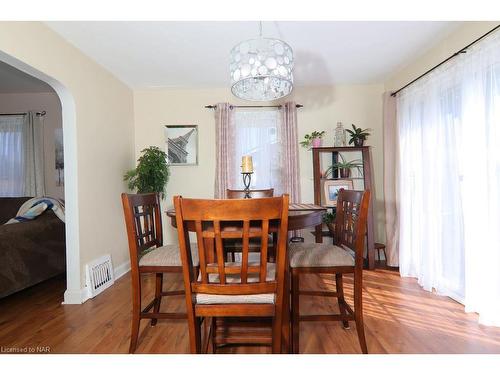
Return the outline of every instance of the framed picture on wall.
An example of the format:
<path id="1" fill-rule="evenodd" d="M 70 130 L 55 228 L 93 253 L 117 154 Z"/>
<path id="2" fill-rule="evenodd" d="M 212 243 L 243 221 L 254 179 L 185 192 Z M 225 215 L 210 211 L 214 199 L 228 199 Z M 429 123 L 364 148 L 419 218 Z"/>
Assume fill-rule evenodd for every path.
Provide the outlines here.
<path id="1" fill-rule="evenodd" d="M 353 190 L 353 181 L 348 179 L 342 180 L 324 180 L 323 185 L 323 201 L 326 206 L 336 207 L 337 203 L 337 199 L 338 193 L 340 189 Z"/>
<path id="2" fill-rule="evenodd" d="M 164 130 L 165 132 L 165 146 L 169 164 L 173 166 L 178 165 L 188 166 L 191 165 L 198 165 L 198 125 L 166 125 Z"/>

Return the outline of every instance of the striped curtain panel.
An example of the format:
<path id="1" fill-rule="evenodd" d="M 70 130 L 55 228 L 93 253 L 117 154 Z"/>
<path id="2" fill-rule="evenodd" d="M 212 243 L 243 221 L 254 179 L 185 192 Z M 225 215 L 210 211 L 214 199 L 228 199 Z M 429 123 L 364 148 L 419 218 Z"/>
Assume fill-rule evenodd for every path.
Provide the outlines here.
<path id="1" fill-rule="evenodd" d="M 281 120 L 279 129 L 281 144 L 281 156 L 282 166 L 281 171 L 282 175 L 283 193 L 288 193 L 290 196 L 290 202 L 295 203 L 300 203 L 300 182 L 299 178 L 300 174 L 299 167 L 299 145 L 297 127 L 297 110 L 295 102 L 287 102 L 281 106 Z"/>
<path id="2" fill-rule="evenodd" d="M 228 103 L 217 103 L 215 110 L 216 136 L 216 171 L 214 195 L 216 199 L 223 199 L 227 198 L 226 193 L 227 189 L 231 187 L 232 178 L 230 173 L 233 171 L 235 142 L 234 131 L 234 114 L 233 107 Z"/>

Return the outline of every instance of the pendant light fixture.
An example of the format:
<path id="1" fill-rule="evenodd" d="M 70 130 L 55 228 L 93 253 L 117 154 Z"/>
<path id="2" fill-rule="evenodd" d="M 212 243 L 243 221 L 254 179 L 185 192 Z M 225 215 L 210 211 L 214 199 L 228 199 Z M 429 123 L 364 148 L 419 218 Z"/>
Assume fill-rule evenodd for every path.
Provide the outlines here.
<path id="1" fill-rule="evenodd" d="M 272 101 L 289 95 L 293 89 L 293 51 L 291 47 L 282 40 L 262 37 L 262 22 L 259 23 L 260 29 L 259 38 L 247 40 L 238 44 L 230 51 L 231 92 L 237 97 L 245 100 L 254 101 Z"/>

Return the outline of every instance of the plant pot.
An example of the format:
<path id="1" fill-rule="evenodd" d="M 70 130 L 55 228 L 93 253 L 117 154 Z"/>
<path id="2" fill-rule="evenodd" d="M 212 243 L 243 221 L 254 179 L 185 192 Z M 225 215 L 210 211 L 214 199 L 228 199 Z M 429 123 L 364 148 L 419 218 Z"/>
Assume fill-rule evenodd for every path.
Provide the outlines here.
<path id="1" fill-rule="evenodd" d="M 333 238 L 335 235 L 335 226 L 333 222 L 332 223 L 328 223 L 326 224 L 328 228 L 330 233 L 332 236 Z"/>
<path id="2" fill-rule="evenodd" d="M 312 139 L 312 147 L 321 147 L 322 145 L 322 138 L 316 138 Z"/>
<path id="3" fill-rule="evenodd" d="M 349 178 L 350 176 L 350 168 L 339 168 L 339 177 L 342 178 Z"/>
<path id="4" fill-rule="evenodd" d="M 356 147 L 362 147 L 364 143 L 364 139 L 359 138 L 355 138 L 353 143 L 354 143 L 355 148 Z"/>

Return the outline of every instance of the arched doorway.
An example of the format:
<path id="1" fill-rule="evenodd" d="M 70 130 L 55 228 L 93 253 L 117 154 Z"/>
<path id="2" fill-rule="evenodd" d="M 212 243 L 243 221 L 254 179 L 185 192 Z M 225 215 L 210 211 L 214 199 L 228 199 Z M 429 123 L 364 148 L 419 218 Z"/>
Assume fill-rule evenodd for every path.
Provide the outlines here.
<path id="1" fill-rule="evenodd" d="M 66 260 L 67 286 L 64 295 L 64 304 L 80 304 L 84 299 L 84 292 L 81 287 L 81 276 L 79 242 L 78 190 L 77 155 L 77 147 L 76 116 L 74 99 L 69 89 L 56 79 L 1 51 L 0 52 L 0 61 L 10 65 L 17 69 L 46 83 L 52 87 L 58 96 L 61 103 L 64 153 L 65 175 L 64 194 L 65 198 L 66 220 Z"/>

